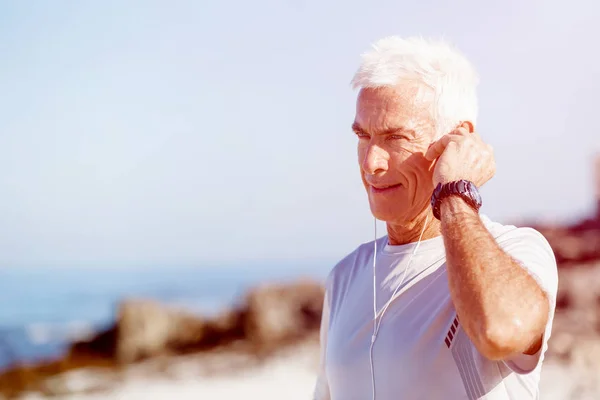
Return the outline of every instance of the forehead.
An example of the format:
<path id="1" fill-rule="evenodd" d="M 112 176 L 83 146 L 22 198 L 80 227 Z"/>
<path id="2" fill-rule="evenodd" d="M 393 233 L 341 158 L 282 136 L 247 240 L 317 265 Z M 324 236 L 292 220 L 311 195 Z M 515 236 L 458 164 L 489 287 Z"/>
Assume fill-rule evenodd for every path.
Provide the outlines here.
<path id="1" fill-rule="evenodd" d="M 374 133 L 391 129 L 400 128 L 422 131 L 433 127 L 433 119 L 431 113 L 431 104 L 426 98 L 426 89 L 415 84 L 405 84 L 393 87 L 367 88 L 361 89 L 357 98 L 355 122 L 363 129 Z"/>

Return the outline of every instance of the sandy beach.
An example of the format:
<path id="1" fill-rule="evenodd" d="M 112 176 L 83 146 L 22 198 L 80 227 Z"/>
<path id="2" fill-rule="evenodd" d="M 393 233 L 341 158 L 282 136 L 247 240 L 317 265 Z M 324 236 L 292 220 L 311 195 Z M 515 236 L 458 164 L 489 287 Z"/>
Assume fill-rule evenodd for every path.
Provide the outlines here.
<path id="1" fill-rule="evenodd" d="M 92 369 L 74 371 L 54 380 L 54 390 L 58 390 L 60 385 L 66 393 L 56 394 L 51 398 L 69 400 L 154 400 L 171 399 L 186 400 L 207 398 L 228 399 L 287 399 L 292 400 L 311 399 L 316 373 L 316 363 L 318 359 L 318 347 L 313 342 L 287 351 L 274 357 L 263 364 L 241 369 L 233 373 L 209 374 L 202 370 L 203 361 L 195 356 L 174 358 L 161 367 L 156 360 L 130 367 L 122 376 L 117 377 L 113 374 Z M 600 379 L 574 365 L 567 365 L 556 361 L 550 360 L 545 363 L 541 383 L 541 400 L 592 400 L 600 398 Z M 21 399 L 33 400 L 49 398 L 39 394 L 24 394 Z"/>
<path id="2" fill-rule="evenodd" d="M 207 356 L 198 355 L 174 357 L 162 360 L 152 360 L 131 366 L 119 373 L 100 369 L 86 369 L 76 370 L 51 379 L 46 384 L 46 390 L 52 393 L 52 398 L 71 400 L 125 399 L 129 400 L 176 399 L 183 400 L 205 398 L 229 399 L 258 398 L 267 400 L 282 399 L 298 400 L 311 398 L 316 375 L 316 369 L 318 361 L 318 344 L 313 340 L 277 354 L 262 363 L 239 355 L 221 355 L 211 359 Z M 38 393 L 22 394 L 21 399 L 47 399 L 49 396 Z M 230 365 L 245 364 L 242 367 L 230 372 Z M 211 365 L 211 370 L 206 369 L 206 365 Z"/>

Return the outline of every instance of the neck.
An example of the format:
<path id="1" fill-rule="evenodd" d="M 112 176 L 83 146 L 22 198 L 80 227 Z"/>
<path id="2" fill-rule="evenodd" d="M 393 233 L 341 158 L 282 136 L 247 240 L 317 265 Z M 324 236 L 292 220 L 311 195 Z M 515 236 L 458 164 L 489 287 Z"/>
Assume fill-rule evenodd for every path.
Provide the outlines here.
<path id="1" fill-rule="evenodd" d="M 418 241 L 422 234 L 422 240 L 431 239 L 437 237 L 441 234 L 440 226 L 440 221 L 433 216 L 432 212 L 428 210 L 428 212 L 421 215 L 412 221 L 399 224 L 387 222 L 388 242 L 391 245 L 401 245 L 416 242 Z M 424 232 L 423 229 L 427 220 Z"/>

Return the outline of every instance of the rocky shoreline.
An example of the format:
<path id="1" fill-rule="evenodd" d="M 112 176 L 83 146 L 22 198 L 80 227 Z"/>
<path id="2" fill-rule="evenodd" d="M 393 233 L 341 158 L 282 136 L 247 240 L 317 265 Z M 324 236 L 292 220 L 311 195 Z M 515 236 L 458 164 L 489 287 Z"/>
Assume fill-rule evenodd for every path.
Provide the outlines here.
<path id="1" fill-rule="evenodd" d="M 309 375 L 315 372 L 318 359 L 318 336 L 324 290 L 320 282 L 304 280 L 289 284 L 270 283 L 250 290 L 236 305 L 210 319 L 169 308 L 150 300 L 136 299 L 124 301 L 119 307 L 117 319 L 112 327 L 88 340 L 72 344 L 67 354 L 60 359 L 28 366 L 16 365 L 0 374 L 0 398 L 38 398 L 74 395 L 99 396 L 132 379 L 179 379 L 183 376 L 208 377 L 231 376 L 244 371 L 255 371 L 276 360 L 303 360 Z M 600 218 L 592 218 L 571 226 L 536 226 L 546 237 L 554 249 L 559 266 L 559 292 L 553 332 L 546 358 L 548 367 L 542 380 L 542 390 L 550 396 L 564 390 L 557 399 L 577 399 L 600 398 Z M 552 375 L 572 377 L 570 381 L 551 379 Z"/>
<path id="2" fill-rule="evenodd" d="M 168 307 L 151 300 L 139 299 L 126 300 L 119 307 L 117 319 L 113 326 L 86 341 L 73 343 L 65 356 L 59 359 L 32 365 L 16 365 L 0 374 L 0 394 L 10 398 L 18 397 L 24 393 L 40 393 L 51 396 L 63 393 L 68 385 L 60 383 L 60 376 L 67 377 L 75 371 L 83 369 L 94 369 L 99 376 L 111 377 L 107 382 L 113 381 L 134 367 L 162 370 L 159 366 L 193 358 L 201 364 L 204 374 L 232 373 L 237 370 L 258 365 L 293 347 L 309 343 L 318 344 L 318 333 L 322 311 L 324 289 L 319 281 L 302 280 L 297 282 L 285 284 L 266 284 L 250 290 L 237 305 L 211 318 L 207 318 Z M 93 384 L 88 390 L 97 390 Z"/>

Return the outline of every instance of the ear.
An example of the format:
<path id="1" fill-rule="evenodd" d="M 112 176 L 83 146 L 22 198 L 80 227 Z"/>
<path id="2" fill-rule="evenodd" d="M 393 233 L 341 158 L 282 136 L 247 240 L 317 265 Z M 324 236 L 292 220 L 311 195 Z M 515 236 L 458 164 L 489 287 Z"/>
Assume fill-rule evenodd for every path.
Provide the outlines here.
<path id="1" fill-rule="evenodd" d="M 470 121 L 464 121 L 458 126 L 466 129 L 469 133 L 473 133 L 474 131 L 474 126 L 472 122 Z"/>

